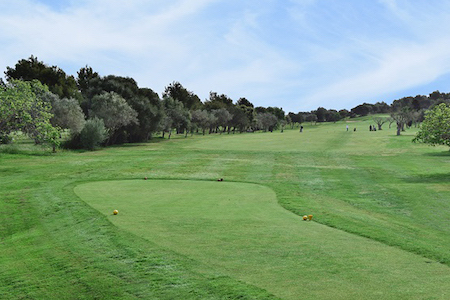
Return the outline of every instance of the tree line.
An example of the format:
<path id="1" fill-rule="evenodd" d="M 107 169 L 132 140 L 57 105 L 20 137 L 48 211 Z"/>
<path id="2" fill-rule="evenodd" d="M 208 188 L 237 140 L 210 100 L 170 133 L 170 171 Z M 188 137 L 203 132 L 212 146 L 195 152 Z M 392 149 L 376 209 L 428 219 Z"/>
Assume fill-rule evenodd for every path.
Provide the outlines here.
<path id="1" fill-rule="evenodd" d="M 401 130 L 412 122 L 419 122 L 423 119 L 425 110 L 440 103 L 449 102 L 450 95 L 436 91 L 427 96 L 407 97 L 393 101 L 392 106 L 382 102 L 374 104 L 364 103 L 353 108 L 349 111 L 345 109 L 339 110 L 320 108 L 309 112 L 285 113 L 281 107 L 256 107 L 247 99 L 243 97 L 234 101 L 224 94 L 210 92 L 209 98 L 203 101 L 193 92 L 188 90 L 179 82 L 171 82 L 160 96 L 150 88 L 141 88 L 133 78 L 112 75 L 101 76 L 87 65 L 79 70 L 76 77 L 67 74 L 56 66 L 50 66 L 32 56 L 21 60 L 13 67 L 8 67 L 5 72 L 6 82 L 0 80 L 0 143 L 11 142 L 10 133 L 20 130 L 34 139 L 36 143 L 48 142 L 55 148 L 59 146 L 59 136 L 62 130 L 69 132 L 69 139 L 62 145 L 69 148 L 80 148 L 93 149 L 100 145 L 110 145 L 131 142 L 146 142 L 157 132 L 170 138 L 172 134 L 198 134 L 226 133 L 283 130 L 285 126 L 298 126 L 305 122 L 334 122 L 347 118 L 388 112 Z M 386 118 L 376 121 L 380 129 Z"/>

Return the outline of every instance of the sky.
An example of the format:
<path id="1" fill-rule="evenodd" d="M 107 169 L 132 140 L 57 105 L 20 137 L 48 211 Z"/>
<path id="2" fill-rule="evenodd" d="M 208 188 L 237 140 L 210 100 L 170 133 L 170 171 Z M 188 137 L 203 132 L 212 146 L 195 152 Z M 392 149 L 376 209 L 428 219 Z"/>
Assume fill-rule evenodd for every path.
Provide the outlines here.
<path id="1" fill-rule="evenodd" d="M 442 0 L 189 0 L 0 0 L 0 75 L 22 59 L 27 59 L 32 55 L 50 66 L 57 66 L 70 75 L 77 76 L 77 71 L 87 65 L 102 76 L 113 75 L 134 78 L 140 87 L 150 88 L 161 95 L 170 83 L 177 81 L 205 101 L 211 91 L 226 95 L 235 101 L 244 96 L 256 106 L 277 106 L 288 112 L 310 111 L 322 107 L 329 109 L 350 109 L 362 103 L 384 102 L 391 104 L 393 100 L 408 96 L 427 95 L 434 91 L 450 92 L 450 1 Z"/>

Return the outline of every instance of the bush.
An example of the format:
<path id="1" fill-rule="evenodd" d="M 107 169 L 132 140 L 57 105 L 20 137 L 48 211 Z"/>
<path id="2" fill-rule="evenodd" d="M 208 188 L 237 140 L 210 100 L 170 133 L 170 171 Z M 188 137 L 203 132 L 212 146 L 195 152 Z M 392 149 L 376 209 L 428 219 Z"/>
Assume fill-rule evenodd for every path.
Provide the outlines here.
<path id="1" fill-rule="evenodd" d="M 93 150 L 106 140 L 107 136 L 107 132 L 105 128 L 104 122 L 102 119 L 94 118 L 86 121 L 84 127 L 80 133 L 80 137 L 79 135 L 81 145 L 84 149 Z"/>
<path id="2" fill-rule="evenodd" d="M 65 149 L 81 149 L 83 148 L 81 143 L 80 134 L 81 133 L 70 133 L 69 138 L 69 139 L 63 142 L 62 141 L 61 147 Z"/>
<path id="3" fill-rule="evenodd" d="M 3 135 L 0 134 L 0 144 L 8 144 L 12 143 L 13 139 L 11 136 L 5 134 Z"/>
<path id="4" fill-rule="evenodd" d="M 9 144 L 0 147 L 0 153 L 9 154 L 19 154 L 20 152 L 20 150 L 18 146 L 14 144 Z"/>

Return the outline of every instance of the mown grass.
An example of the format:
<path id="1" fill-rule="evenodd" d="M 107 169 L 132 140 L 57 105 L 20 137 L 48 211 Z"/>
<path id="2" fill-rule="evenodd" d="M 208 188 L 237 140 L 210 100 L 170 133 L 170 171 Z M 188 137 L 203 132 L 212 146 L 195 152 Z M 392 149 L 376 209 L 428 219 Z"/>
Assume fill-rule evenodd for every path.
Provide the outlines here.
<path id="1" fill-rule="evenodd" d="M 22 154 L 0 154 L 1 189 L 0 194 L 0 276 L 0 299 L 215 299 L 269 299 L 274 297 L 263 290 L 229 277 L 215 274 L 206 276 L 193 270 L 194 261 L 155 244 L 132 235 L 113 226 L 108 220 L 82 201 L 72 191 L 78 182 L 99 180 L 106 178 L 126 178 L 136 171 L 132 165 L 148 152 L 139 152 L 134 156 L 114 155 L 118 149 L 110 149 L 111 153 L 104 151 L 78 153 L 64 152 L 49 156 Z"/>
<path id="2" fill-rule="evenodd" d="M 235 278 L 223 271 L 211 270 L 205 274 L 200 266 L 203 262 L 180 251 L 131 234 L 112 224 L 108 218 L 79 199 L 72 191 L 77 185 L 93 181 L 141 179 L 146 176 L 152 179 L 203 180 L 213 181 L 222 176 L 227 181 L 253 183 L 267 187 L 274 191 L 279 205 L 299 215 L 313 213 L 315 222 L 308 224 L 338 233 L 326 235 L 328 247 L 323 246 L 323 236 L 310 237 L 310 249 L 322 249 L 313 253 L 324 253 L 332 258 L 328 260 L 309 254 L 308 261 L 299 263 L 321 271 L 305 273 L 303 298 L 310 291 L 321 289 L 324 298 L 334 299 L 336 285 L 351 299 L 387 298 L 388 293 L 398 292 L 396 299 L 448 299 L 448 284 L 433 283 L 434 274 L 448 279 L 450 256 L 448 251 L 450 245 L 448 205 L 450 187 L 447 182 L 450 157 L 448 148 L 411 144 L 414 128 L 399 137 L 395 136 L 395 129 L 369 132 L 370 119 L 349 123 L 351 129 L 357 126 L 357 131 L 345 132 L 345 123 L 306 125 L 303 134 L 296 129 L 283 132 L 205 136 L 111 148 L 93 152 L 73 152 L 63 151 L 53 155 L 40 155 L 41 151 L 30 152 L 20 150 L 13 153 L 0 149 L 0 254 L 0 298 L 11 299 L 26 298 L 47 299 L 73 298 L 100 299 L 123 298 L 198 299 L 269 298 L 271 294 L 253 285 L 251 280 Z M 384 268 L 373 267 L 380 261 L 392 262 L 392 275 L 411 264 L 409 280 L 417 274 L 439 269 L 418 285 L 413 285 L 402 291 L 402 284 L 392 285 L 385 291 L 371 289 L 361 294 L 357 286 L 380 281 L 385 277 Z M 341 256 L 337 245 L 346 243 L 348 235 L 352 241 L 371 239 L 396 249 L 373 251 L 376 247 L 360 248 Z M 362 263 L 371 254 L 378 257 L 369 265 Z M 357 277 L 365 270 L 378 270 L 378 273 Z M 342 233 L 319 224 L 347 231 Z M 406 259 L 395 264 L 395 257 Z M 399 275 L 396 283 L 404 277 Z M 364 238 L 355 238 L 352 233 Z"/>
<path id="3" fill-rule="evenodd" d="M 305 297 L 317 299 L 422 299 L 448 292 L 447 284 L 450 279 L 449 268 L 441 264 L 431 263 L 425 258 L 379 243 L 312 222 L 303 222 L 302 218 L 284 209 L 277 203 L 275 193 L 267 187 L 247 183 L 181 180 L 156 180 L 146 181 L 141 180 L 103 181 L 83 184 L 76 187 L 75 192 L 84 200 L 109 218 L 111 222 L 119 227 L 193 259 L 197 262 L 196 269 L 203 273 L 220 272 L 264 289 L 284 299 L 297 299 Z M 114 208 L 120 209 L 118 215 L 111 214 Z"/>

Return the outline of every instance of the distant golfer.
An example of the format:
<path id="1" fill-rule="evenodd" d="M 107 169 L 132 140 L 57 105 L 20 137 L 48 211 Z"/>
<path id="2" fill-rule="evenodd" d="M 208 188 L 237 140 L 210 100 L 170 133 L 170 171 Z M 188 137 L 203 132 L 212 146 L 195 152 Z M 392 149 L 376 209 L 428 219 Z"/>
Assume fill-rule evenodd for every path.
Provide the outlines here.
<path id="1" fill-rule="evenodd" d="M 346 131 L 350 130 L 349 129 L 349 126 L 347 124 L 346 126 Z"/>

